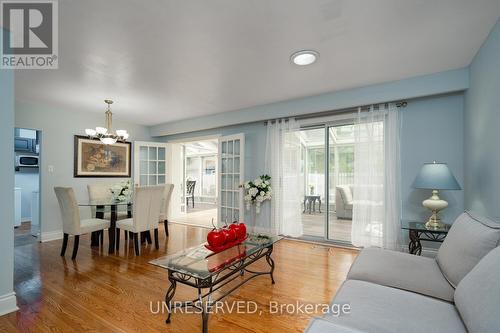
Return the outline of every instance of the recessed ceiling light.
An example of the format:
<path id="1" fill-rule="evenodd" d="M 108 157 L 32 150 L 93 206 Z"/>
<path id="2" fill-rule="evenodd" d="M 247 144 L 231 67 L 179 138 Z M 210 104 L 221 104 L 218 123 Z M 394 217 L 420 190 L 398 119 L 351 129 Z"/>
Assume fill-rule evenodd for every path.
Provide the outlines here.
<path id="1" fill-rule="evenodd" d="M 293 53 L 291 56 L 291 61 L 295 64 L 301 66 L 309 65 L 314 63 L 319 57 L 319 53 L 315 51 L 311 50 L 303 50 Z"/>

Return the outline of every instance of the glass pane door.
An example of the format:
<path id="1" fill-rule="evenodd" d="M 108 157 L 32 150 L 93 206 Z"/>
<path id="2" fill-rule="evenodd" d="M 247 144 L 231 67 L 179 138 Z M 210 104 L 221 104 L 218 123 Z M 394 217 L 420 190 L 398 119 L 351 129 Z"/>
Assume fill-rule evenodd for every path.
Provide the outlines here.
<path id="1" fill-rule="evenodd" d="M 166 163 L 167 159 L 166 144 L 162 143 L 146 142 L 135 142 L 134 145 L 135 156 L 134 169 L 134 183 L 138 186 L 150 186 L 166 184 Z"/>
<path id="2" fill-rule="evenodd" d="M 302 217 L 303 233 L 306 238 L 325 238 L 326 210 L 325 167 L 326 167 L 325 154 L 325 127 L 309 129 L 300 130 L 301 146 L 301 167 L 304 186 L 300 196 L 303 200 L 302 205 Z"/>
<path id="3" fill-rule="evenodd" d="M 244 181 L 244 134 L 222 137 L 219 140 L 219 163 L 220 167 L 219 178 L 219 218 L 218 220 L 220 226 L 225 222 L 230 223 L 244 217 L 243 210 L 243 191 L 240 186 Z"/>
<path id="4" fill-rule="evenodd" d="M 351 243 L 351 235 L 354 183 L 354 127 L 351 123 L 347 125 L 331 126 L 327 128 L 328 132 L 328 214 L 328 239 L 346 243 Z"/>

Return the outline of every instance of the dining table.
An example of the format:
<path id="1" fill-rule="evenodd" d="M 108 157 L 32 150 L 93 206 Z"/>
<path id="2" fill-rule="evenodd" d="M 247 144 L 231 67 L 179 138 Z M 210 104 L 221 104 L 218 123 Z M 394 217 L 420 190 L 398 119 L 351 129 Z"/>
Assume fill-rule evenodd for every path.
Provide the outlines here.
<path id="1" fill-rule="evenodd" d="M 115 252 L 116 226 L 117 219 L 118 215 L 118 210 L 120 209 L 124 211 L 126 209 L 128 218 L 132 218 L 132 208 L 133 204 L 132 199 L 126 200 L 121 201 L 113 199 L 102 199 L 98 200 L 90 200 L 79 202 L 77 206 L 84 207 L 89 207 L 94 208 L 95 214 L 95 218 L 104 219 L 106 213 L 110 212 L 110 226 L 108 230 L 109 243 L 109 247 L 108 251 L 110 255 Z M 99 246 L 99 241 L 97 233 L 92 233 L 91 240 L 91 246 Z"/>

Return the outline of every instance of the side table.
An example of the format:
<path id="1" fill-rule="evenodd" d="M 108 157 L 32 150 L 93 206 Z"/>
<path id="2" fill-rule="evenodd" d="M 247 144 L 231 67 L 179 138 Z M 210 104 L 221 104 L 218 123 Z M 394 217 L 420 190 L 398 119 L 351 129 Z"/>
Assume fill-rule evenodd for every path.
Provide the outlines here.
<path id="1" fill-rule="evenodd" d="M 439 242 L 443 242 L 446 237 L 451 225 L 445 224 L 444 228 L 434 229 L 430 229 L 426 227 L 424 222 L 406 221 L 402 221 L 402 230 L 408 230 L 409 234 L 409 242 L 408 249 L 410 254 L 421 255 L 422 249 L 421 241 Z"/>

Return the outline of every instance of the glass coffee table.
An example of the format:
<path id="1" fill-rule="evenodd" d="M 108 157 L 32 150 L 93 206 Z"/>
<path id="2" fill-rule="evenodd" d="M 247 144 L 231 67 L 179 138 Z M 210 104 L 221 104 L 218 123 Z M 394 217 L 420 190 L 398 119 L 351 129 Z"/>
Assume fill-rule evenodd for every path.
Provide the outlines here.
<path id="1" fill-rule="evenodd" d="M 204 244 L 194 247 L 160 258 L 150 261 L 151 264 L 167 269 L 168 273 L 168 278 L 171 284 L 165 295 L 165 300 L 168 313 L 166 324 L 170 323 L 171 314 L 175 309 L 191 307 L 198 309 L 202 316 L 202 333 L 208 333 L 208 315 L 212 306 L 250 280 L 261 275 L 270 275 L 272 284 L 275 283 L 273 276 L 275 265 L 271 257 L 273 246 L 282 237 L 274 236 L 254 235 L 250 234 L 244 242 L 218 253 L 214 253 L 206 248 Z M 197 289 L 198 296 L 195 300 L 180 302 L 172 302 L 176 290 L 177 282 Z M 254 271 L 247 267 L 261 259 L 265 259 L 270 268 L 268 271 Z M 221 294 L 214 298 L 214 292 L 236 280 L 237 283 Z"/>

